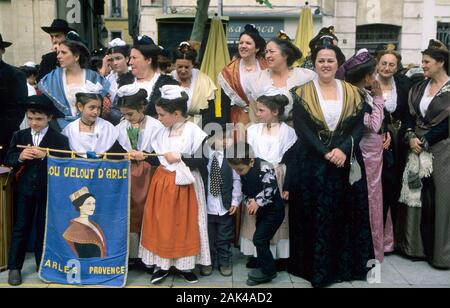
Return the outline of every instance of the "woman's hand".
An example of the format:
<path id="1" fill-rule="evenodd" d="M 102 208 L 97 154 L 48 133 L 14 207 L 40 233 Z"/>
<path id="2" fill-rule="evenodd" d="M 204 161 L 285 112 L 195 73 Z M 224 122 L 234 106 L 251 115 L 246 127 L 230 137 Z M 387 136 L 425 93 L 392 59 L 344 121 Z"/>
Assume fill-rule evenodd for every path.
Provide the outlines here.
<path id="1" fill-rule="evenodd" d="M 249 215 L 256 215 L 257 211 L 259 208 L 259 207 L 255 200 L 254 199 L 250 199 L 252 200 L 249 200 L 249 203 L 247 207 Z"/>
<path id="2" fill-rule="evenodd" d="M 182 154 L 173 152 L 169 152 L 165 154 L 164 153 L 164 158 L 166 159 L 169 164 L 173 164 L 181 161 L 181 155 Z"/>
<path id="3" fill-rule="evenodd" d="M 388 150 L 391 144 L 392 139 L 390 133 L 391 132 L 387 132 L 384 134 L 383 143 L 383 148 L 386 150 Z"/>
<path id="4" fill-rule="evenodd" d="M 416 138 L 412 138 L 411 140 L 410 138 L 409 144 L 411 149 L 414 153 L 419 155 L 423 150 L 422 148 L 423 142 L 419 140 L 421 139 Z"/>
<path id="5" fill-rule="evenodd" d="M 337 149 L 332 150 L 330 158 L 330 162 L 334 164 L 339 168 L 342 168 L 344 165 L 346 161 L 347 157 L 345 153 L 340 150 L 341 149 L 335 148 Z"/>
<path id="6" fill-rule="evenodd" d="M 378 80 L 374 80 L 371 85 L 371 95 L 374 97 L 383 97 L 383 93 L 379 82 Z"/>
<path id="7" fill-rule="evenodd" d="M 286 201 L 289 201 L 289 191 L 286 191 L 282 192 L 282 199 Z"/>

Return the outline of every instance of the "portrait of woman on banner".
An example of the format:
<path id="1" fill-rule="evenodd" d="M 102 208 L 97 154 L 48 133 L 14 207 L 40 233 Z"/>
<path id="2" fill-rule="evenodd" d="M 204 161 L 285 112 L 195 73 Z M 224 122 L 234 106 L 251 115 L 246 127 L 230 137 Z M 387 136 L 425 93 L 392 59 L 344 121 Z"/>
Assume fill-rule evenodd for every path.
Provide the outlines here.
<path id="1" fill-rule="evenodd" d="M 106 258 L 106 238 L 100 226 L 88 218 L 94 214 L 96 206 L 96 200 L 94 195 L 90 193 L 87 187 L 84 187 L 70 195 L 70 199 L 76 211 L 80 213 L 80 216 L 71 220 L 69 226 L 64 232 L 63 237 L 77 258 Z"/>

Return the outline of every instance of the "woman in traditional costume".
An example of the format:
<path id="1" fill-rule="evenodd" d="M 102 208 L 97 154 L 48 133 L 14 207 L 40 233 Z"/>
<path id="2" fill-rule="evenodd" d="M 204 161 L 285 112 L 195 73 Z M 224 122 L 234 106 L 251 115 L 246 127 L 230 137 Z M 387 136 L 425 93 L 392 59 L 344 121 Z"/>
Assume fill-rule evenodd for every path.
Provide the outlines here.
<path id="1" fill-rule="evenodd" d="M 117 141 L 118 133 L 114 126 L 109 122 L 99 117 L 101 110 L 102 99 L 101 94 L 103 90 L 100 84 L 95 85 L 88 80 L 84 87 L 78 90 L 81 92 L 76 93 L 76 104 L 80 117 L 65 127 L 62 133 L 68 137 L 71 150 L 86 158 L 96 158 L 101 154 L 108 152 L 122 152 L 121 148 Z"/>
<path id="2" fill-rule="evenodd" d="M 364 129 L 364 115 L 368 108 L 358 88 L 334 78 L 339 66 L 343 64 L 345 58 L 341 50 L 327 40 L 319 43 L 313 51 L 312 58 L 315 65 L 318 78 L 302 86 L 294 88 L 291 92 L 295 100 L 293 112 L 295 130 L 301 143 L 296 158 L 296 165 L 292 167 L 289 196 L 290 259 L 288 269 L 289 273 L 306 279 L 315 287 L 322 287 L 336 282 L 365 279 L 368 271 L 367 264 L 374 256 L 370 227 L 367 193 L 367 185 L 363 161 L 359 145 Z"/>
<path id="3" fill-rule="evenodd" d="M 400 201 L 408 205 L 401 205 L 398 218 L 397 247 L 399 251 L 408 256 L 417 258 L 426 257 L 433 267 L 446 269 L 450 268 L 450 143 L 449 132 L 450 98 L 449 51 L 440 41 L 431 40 L 429 46 L 423 53 L 422 65 L 427 79 L 413 86 L 410 92 L 409 99 L 410 115 L 412 116 L 408 122 L 406 138 L 412 151 L 409 155 L 403 179 L 403 186 Z"/>
<path id="4" fill-rule="evenodd" d="M 384 137 L 384 155 L 382 176 L 383 188 L 383 198 L 384 220 L 385 228 L 390 228 L 389 225 L 396 226 L 396 218 L 401 188 L 402 176 L 406 161 L 407 148 L 403 141 L 403 137 L 405 133 L 405 117 L 408 113 L 408 95 L 412 84 L 409 78 L 397 73 L 401 66 L 402 56 L 396 51 L 392 49 L 396 47 L 388 45 L 386 49 L 379 52 L 377 56 L 378 63 L 377 68 L 377 79 L 380 83 L 385 104 Z"/>
<path id="5" fill-rule="evenodd" d="M 147 196 L 154 170 L 147 160 L 145 153 L 152 153 L 153 149 L 151 144 L 157 134 L 163 127 L 159 121 L 151 117 L 144 114 L 146 103 L 147 92 L 134 83 L 133 84 L 120 87 L 117 92 L 118 100 L 117 105 L 123 115 L 123 120 L 116 127 L 118 134 L 118 141 L 121 146 L 128 154 L 131 161 L 131 181 L 130 204 L 130 234 L 129 257 L 132 264 L 137 265 L 138 256 L 143 213 Z"/>
<path id="6" fill-rule="evenodd" d="M 179 82 L 181 86 L 188 95 L 188 112 L 189 120 L 202 127 L 215 120 L 215 107 L 214 103 L 216 87 L 211 79 L 204 73 L 194 67 L 197 56 L 197 52 L 192 48 L 188 42 L 182 42 L 174 52 L 173 62 L 174 60 L 175 69 L 172 73 L 172 77 Z"/>
<path id="7" fill-rule="evenodd" d="M 279 90 L 272 86 L 268 86 L 257 100 L 256 109 L 256 115 L 260 123 L 251 125 L 247 130 L 247 142 L 252 148 L 256 157 L 268 162 L 276 175 L 280 194 L 286 202 L 288 199 L 288 193 L 285 184 L 287 168 L 284 157 L 290 152 L 295 155 L 294 146 L 298 140 L 294 129 L 290 127 L 285 123 L 280 121 L 280 117 L 284 114 L 284 110 L 289 102 L 288 98 Z M 287 265 L 286 261 L 289 257 L 289 242 L 288 207 L 286 203 L 285 209 L 286 213 L 282 224 L 274 236 L 271 241 L 271 250 L 274 257 L 277 261 L 277 266 L 278 270 L 285 270 Z M 247 211 L 243 211 L 240 241 L 240 249 L 243 254 L 256 257 L 256 249 L 252 241 L 253 235 L 255 231 L 255 216 L 248 215 Z M 259 266 L 252 257 L 246 266 L 250 268 L 256 268 Z"/>
<path id="8" fill-rule="evenodd" d="M 251 25 L 246 25 L 244 32 L 241 33 L 239 39 L 238 57 L 226 66 L 218 76 L 218 80 L 221 87 L 221 96 L 223 115 L 227 123 L 242 123 L 244 126 L 250 122 L 249 113 L 249 101 L 244 91 L 244 77 L 251 73 L 259 72 L 268 68 L 264 58 L 264 54 L 266 42 L 260 35 L 257 29 Z"/>
<path id="9" fill-rule="evenodd" d="M 137 84 L 142 88 L 146 90 L 148 95 L 147 97 L 148 103 L 144 114 L 154 117 L 156 117 L 155 103 L 161 96 L 160 88 L 165 85 L 178 85 L 178 82 L 172 78 L 172 77 L 158 72 L 158 56 L 161 51 L 159 47 L 154 44 L 153 40 L 149 37 L 145 35 L 137 38 L 131 50 L 130 59 L 131 72 L 135 76 Z"/>
<path id="10" fill-rule="evenodd" d="M 97 73 L 87 68 L 89 60 L 89 51 L 76 32 L 68 32 L 67 39 L 59 44 L 57 60 L 58 59 L 60 66 L 42 78 L 38 85 L 39 90 L 45 95 L 50 98 L 58 109 L 65 114 L 65 118 L 57 119 L 58 129 L 62 130 L 70 123 L 78 118 L 78 110 L 76 106 L 76 93 L 83 89 L 86 81 L 89 81 L 95 84 L 99 82 L 102 86 L 101 98 L 106 97 L 109 91 L 110 86 L 108 81 Z"/>
<path id="11" fill-rule="evenodd" d="M 360 144 L 366 170 L 368 188 L 369 210 L 372 235 L 375 257 L 379 262 L 383 262 L 384 258 L 384 252 L 392 252 L 394 248 L 392 224 L 388 224 L 386 230 L 384 226 L 383 209 L 382 175 L 383 161 L 383 132 L 382 128 L 384 119 L 384 101 L 379 83 L 375 78 L 376 60 L 369 53 L 367 49 L 361 49 L 343 65 L 345 72 L 345 80 L 360 89 L 363 94 L 365 102 L 370 105 L 371 110 L 364 115 L 364 134 Z M 371 92 L 365 89 L 370 87 L 373 88 Z"/>
<path id="12" fill-rule="evenodd" d="M 169 270 L 173 265 L 189 284 L 199 281 L 193 271 L 197 263 L 204 266 L 211 265 L 207 228 L 207 219 L 205 191 L 201 174 L 206 178 L 207 172 L 208 157 L 203 154 L 203 145 L 207 136 L 198 126 L 187 120 L 187 106 L 188 96 L 180 86 L 165 85 L 161 88 L 162 98 L 156 102 L 156 108 L 160 122 L 165 125 L 151 145 L 160 158 L 152 161 L 152 165 L 160 165 L 155 172 L 149 191 L 145 207 L 141 238 L 141 245 L 139 255 L 146 266 L 152 266 L 156 267 L 151 279 L 151 283 L 159 283 L 169 274 Z"/>
<path id="13" fill-rule="evenodd" d="M 301 51 L 291 42 L 289 37 L 285 33 L 281 31 L 278 36 L 270 40 L 266 45 L 265 56 L 268 68 L 259 72 L 250 74 L 244 79 L 245 91 L 250 103 L 249 114 L 251 122 L 255 123 L 259 122 L 256 116 L 256 102 L 267 85 L 272 85 L 276 88 L 280 89 L 283 94 L 289 99 L 289 104 L 286 106 L 283 118 L 290 122 L 293 100 L 290 91 L 293 87 L 302 85 L 312 80 L 317 75 L 313 71 L 306 69 L 293 67 L 294 63 L 302 57 Z"/>
<path id="14" fill-rule="evenodd" d="M 70 199 L 77 212 L 80 212 L 80 216 L 70 221 L 69 227 L 64 232 L 63 237 L 77 258 L 105 258 L 107 253 L 106 238 L 100 226 L 88 218 L 94 214 L 96 206 L 96 200 L 94 195 L 90 193 L 87 187 L 84 187 L 70 195 Z"/>

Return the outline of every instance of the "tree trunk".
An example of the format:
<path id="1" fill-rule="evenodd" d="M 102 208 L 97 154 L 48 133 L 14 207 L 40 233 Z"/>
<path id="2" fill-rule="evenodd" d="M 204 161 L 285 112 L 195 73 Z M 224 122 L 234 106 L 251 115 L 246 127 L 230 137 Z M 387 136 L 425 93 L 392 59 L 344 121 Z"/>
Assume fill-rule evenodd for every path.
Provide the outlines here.
<path id="1" fill-rule="evenodd" d="M 210 0 L 197 0 L 197 7 L 195 19 L 190 39 L 192 47 L 199 51 L 203 37 L 205 30 L 205 26 L 208 19 L 208 11 Z"/>

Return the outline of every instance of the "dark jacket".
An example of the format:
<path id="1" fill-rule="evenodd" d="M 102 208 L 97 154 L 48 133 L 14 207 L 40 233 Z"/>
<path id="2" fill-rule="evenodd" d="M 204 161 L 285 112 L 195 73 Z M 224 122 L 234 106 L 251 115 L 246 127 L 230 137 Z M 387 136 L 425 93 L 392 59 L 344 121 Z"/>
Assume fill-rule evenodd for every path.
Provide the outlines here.
<path id="1" fill-rule="evenodd" d="M 39 69 L 37 80 L 38 83 L 45 75 L 46 75 L 58 67 L 57 54 L 56 52 L 51 52 L 42 56 L 42 59 L 40 64 Z"/>
<path id="2" fill-rule="evenodd" d="M 13 168 L 16 180 L 16 188 L 19 193 L 26 195 L 30 195 L 38 193 L 47 194 L 47 158 L 43 159 L 28 160 L 23 162 L 19 162 L 19 157 L 23 149 L 17 148 L 17 145 L 24 145 L 33 144 L 31 132 L 30 128 L 14 133 L 7 155 L 6 160 L 7 165 Z M 70 150 L 69 143 L 67 137 L 56 131 L 50 128 L 49 128 L 39 146 L 44 148 L 48 148 L 64 150 Z M 53 153 L 52 155 L 63 157 L 68 155 Z"/>
<path id="3" fill-rule="evenodd" d="M 20 71 L 16 68 L 0 60 L 0 146 L 3 146 L 3 150 L 0 150 L 0 164 L 4 161 L 4 157 L 11 140 L 13 133 L 19 129 L 20 124 L 23 120 L 25 114 L 24 110 L 19 104 L 19 102 L 24 101 L 28 95 L 28 93 L 25 74 Z"/>

